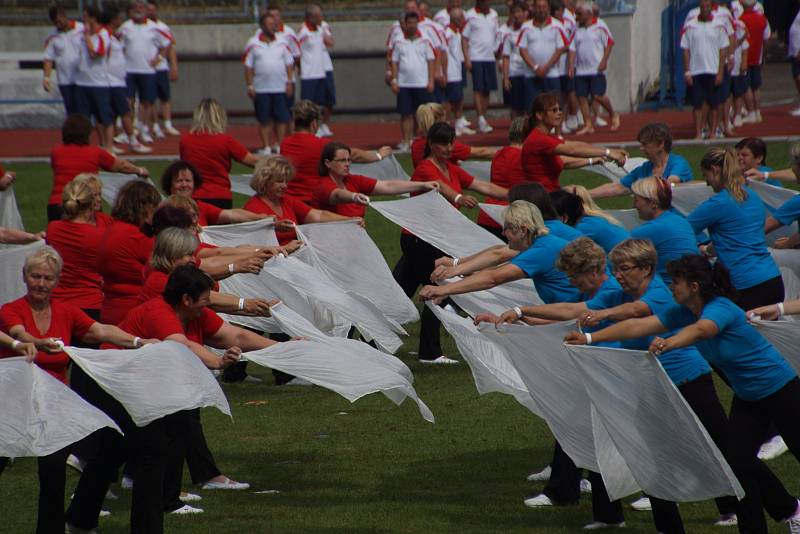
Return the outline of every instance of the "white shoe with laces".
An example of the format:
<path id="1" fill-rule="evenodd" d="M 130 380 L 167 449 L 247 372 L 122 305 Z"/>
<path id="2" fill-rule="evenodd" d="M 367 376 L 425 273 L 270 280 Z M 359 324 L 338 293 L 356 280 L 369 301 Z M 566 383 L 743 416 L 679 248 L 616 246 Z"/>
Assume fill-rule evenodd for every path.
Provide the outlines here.
<path id="1" fill-rule="evenodd" d="M 493 128 L 483 116 L 480 116 L 478 122 L 478 131 L 481 133 L 491 133 L 493 130 Z"/>
<path id="2" fill-rule="evenodd" d="M 714 526 L 718 527 L 722 527 L 737 526 L 738 524 L 738 519 L 737 514 L 733 513 L 731 514 L 720 515 L 718 519 L 714 522 Z"/>
<path id="3" fill-rule="evenodd" d="M 533 473 L 527 476 L 527 480 L 532 482 L 537 481 L 548 481 L 550 478 L 552 470 L 551 466 L 548 465 L 543 469 L 539 472 Z"/>
<path id="4" fill-rule="evenodd" d="M 313 383 L 300 377 L 296 377 L 282 385 L 287 386 L 299 386 L 306 387 L 313 386 Z"/>
<path id="5" fill-rule="evenodd" d="M 112 145 L 111 152 L 116 155 L 120 155 L 125 153 L 126 152 L 123 148 Z"/>
<path id="6" fill-rule="evenodd" d="M 186 503 L 191 502 L 195 502 L 200 501 L 203 499 L 200 495 L 187 492 L 182 492 L 179 497 L 180 500 Z"/>
<path id="7" fill-rule="evenodd" d="M 153 133 L 155 137 L 159 139 L 163 139 L 166 137 L 159 124 L 157 122 L 153 127 Z"/>
<path id="8" fill-rule="evenodd" d="M 410 151 L 410 144 L 404 141 L 402 141 L 395 147 L 394 151 L 398 153 L 406 153 Z"/>
<path id="9" fill-rule="evenodd" d="M 167 134 L 171 136 L 177 136 L 181 135 L 179 130 L 178 130 L 173 126 L 171 122 L 165 122 L 164 125 L 163 131 Z"/>
<path id="10" fill-rule="evenodd" d="M 244 490 L 249 489 L 250 485 L 247 483 L 234 481 L 226 477 L 225 480 L 221 482 L 215 481 L 208 481 L 202 485 L 202 489 L 207 490 L 216 489 L 239 490 Z"/>
<path id="11" fill-rule="evenodd" d="M 76 456 L 74 454 L 70 454 L 66 460 L 66 464 L 74 469 L 79 472 L 83 471 L 85 463 Z"/>
<path id="12" fill-rule="evenodd" d="M 142 144 L 136 143 L 129 146 L 130 151 L 134 153 L 140 154 L 144 154 L 151 153 L 153 149 Z"/>
<path id="13" fill-rule="evenodd" d="M 580 492 L 583 493 L 588 494 L 592 493 L 592 487 L 591 482 L 587 479 L 581 479 L 580 484 Z"/>
<path id="14" fill-rule="evenodd" d="M 128 144 L 129 142 L 129 138 L 127 134 L 123 132 L 113 138 L 113 142 L 120 144 Z"/>
<path id="15" fill-rule="evenodd" d="M 619 523 L 607 523 L 600 521 L 595 521 L 588 524 L 583 527 L 584 530 L 596 530 L 616 528 L 622 528 L 626 527 L 626 523 L 623 521 Z"/>
<path id="16" fill-rule="evenodd" d="M 457 136 L 468 135 L 472 135 L 476 134 L 476 131 L 466 126 L 457 126 L 456 129 L 456 134 Z"/>
<path id="17" fill-rule="evenodd" d="M 258 150 L 256 153 L 257 156 L 261 156 L 263 157 L 270 156 L 272 155 L 272 151 L 271 147 L 267 146 Z"/>
<path id="18" fill-rule="evenodd" d="M 741 115 L 736 115 L 734 119 L 733 120 L 733 126 L 736 128 L 743 126 L 741 125 L 743 124 Z"/>
<path id="19" fill-rule="evenodd" d="M 419 359 L 420 363 L 428 365 L 449 365 L 458 364 L 459 362 L 458 360 L 452 359 L 443 355 L 433 359 Z"/>
<path id="20" fill-rule="evenodd" d="M 534 508 L 554 506 L 555 504 L 549 497 L 544 494 L 540 494 L 524 500 L 524 505 L 528 507 Z"/>
<path id="21" fill-rule="evenodd" d="M 120 485 L 123 489 L 132 489 L 133 485 L 133 479 L 127 476 L 123 476 Z"/>
<path id="22" fill-rule="evenodd" d="M 597 116 L 594 121 L 596 127 L 603 127 L 608 126 L 608 122 L 606 120 L 599 116 Z"/>
<path id="23" fill-rule="evenodd" d="M 631 508 L 636 511 L 648 511 L 652 510 L 652 506 L 648 497 L 642 497 L 634 501 L 630 504 Z"/>
<path id="24" fill-rule="evenodd" d="M 564 123 L 568 129 L 573 131 L 578 129 L 579 127 L 579 123 L 578 116 L 576 115 L 569 115 Z"/>
<path id="25" fill-rule="evenodd" d="M 789 450 L 783 438 L 779 435 L 777 435 L 762 444 L 757 455 L 760 460 L 771 460 L 783 454 Z"/>
<path id="26" fill-rule="evenodd" d="M 140 136 L 139 134 L 139 138 L 141 142 L 146 144 L 150 144 L 154 143 L 154 139 L 153 138 L 148 131 L 144 130 L 142 130 Z"/>
<path id="27" fill-rule="evenodd" d="M 178 515 L 182 515 L 199 514 L 204 512 L 202 508 L 193 507 L 185 503 L 183 506 L 177 509 L 170 512 L 170 514 Z"/>

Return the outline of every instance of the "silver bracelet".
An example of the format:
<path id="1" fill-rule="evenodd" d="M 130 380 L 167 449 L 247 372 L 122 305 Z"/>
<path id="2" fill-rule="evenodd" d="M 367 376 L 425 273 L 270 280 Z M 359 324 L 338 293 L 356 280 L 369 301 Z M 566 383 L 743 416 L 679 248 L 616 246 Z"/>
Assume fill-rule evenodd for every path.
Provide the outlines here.
<path id="1" fill-rule="evenodd" d="M 457 266 L 457 265 L 459 262 L 459 257 L 458 259 L 457 257 L 453 259 L 453 266 Z"/>
<path id="2" fill-rule="evenodd" d="M 244 309 L 245 304 L 245 300 L 244 298 L 240 298 L 239 300 L 238 307 L 239 311 L 243 311 Z"/>
<path id="3" fill-rule="evenodd" d="M 141 338 L 137 336 L 133 338 L 132 344 L 134 348 L 135 348 L 139 347 L 141 339 Z"/>
<path id="4" fill-rule="evenodd" d="M 378 161 L 381 161 L 383 158 L 380 152 L 376 151 L 375 153 L 376 157 L 377 155 Z"/>
<path id="5" fill-rule="evenodd" d="M 453 202 L 454 204 L 458 204 L 460 197 L 461 199 L 463 195 L 461 194 L 457 194 L 454 199 Z"/>
<path id="6" fill-rule="evenodd" d="M 519 306 L 515 306 L 513 309 L 517 316 L 517 320 L 518 319 L 522 318 L 523 314 L 521 309 Z"/>
<path id="7" fill-rule="evenodd" d="M 778 303 L 777 304 L 777 308 L 779 313 L 779 317 L 781 317 L 785 315 L 785 313 L 784 302 L 780 302 Z"/>
<path id="8" fill-rule="evenodd" d="M 592 343 L 592 336 L 590 333 L 586 332 L 584 334 L 586 338 L 586 343 L 587 345 L 591 345 Z"/>
<path id="9" fill-rule="evenodd" d="M 228 270 L 230 274 L 234 274 L 235 266 L 235 264 L 234 263 L 230 263 L 229 265 L 228 263 Z"/>

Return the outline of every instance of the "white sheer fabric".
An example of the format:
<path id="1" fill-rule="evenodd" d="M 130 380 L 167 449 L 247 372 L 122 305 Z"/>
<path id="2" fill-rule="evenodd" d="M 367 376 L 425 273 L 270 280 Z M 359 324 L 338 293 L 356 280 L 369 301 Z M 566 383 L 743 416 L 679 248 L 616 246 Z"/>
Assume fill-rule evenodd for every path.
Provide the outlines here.
<path id="1" fill-rule="evenodd" d="M 261 246 L 279 246 L 275 231 L 274 217 L 268 217 L 263 219 L 244 223 L 210 226 L 204 227 L 199 237 L 205 243 L 227 247 L 235 247 L 244 245 Z"/>
<path id="2" fill-rule="evenodd" d="M 9 186 L 6 190 L 0 192 L 0 227 L 20 230 L 24 230 L 24 226 L 22 218 L 18 209 L 13 186 Z"/>
<path id="3" fill-rule="evenodd" d="M 27 289 L 24 283 L 22 272 L 25 260 L 29 255 L 45 245 L 44 241 L 38 241 L 24 245 L 11 245 L 5 248 L 0 247 L 0 303 L 6 303 L 17 299 L 26 294 Z"/>
<path id="4" fill-rule="evenodd" d="M 102 182 L 102 197 L 108 204 L 113 205 L 118 193 L 125 184 L 133 180 L 142 180 L 143 178 L 138 177 L 135 175 L 101 171 L 98 176 Z"/>
<path id="5" fill-rule="evenodd" d="M 780 270 L 785 288 L 785 300 L 791 300 L 800 299 L 800 251 L 793 249 L 770 249 L 770 253 Z M 790 321 L 794 321 L 794 319 L 790 317 Z"/>
<path id="6" fill-rule="evenodd" d="M 604 162 L 584 167 L 581 169 L 602 175 L 611 181 L 617 183 L 628 174 L 646 162 L 646 158 L 639 157 L 627 158 L 623 167 L 621 167 L 613 162 Z"/>
<path id="7" fill-rule="evenodd" d="M 504 224 L 503 215 L 505 210 L 508 206 L 495 204 L 479 203 L 479 208 L 483 211 L 493 220 L 498 224 L 502 226 Z"/>
<path id="8" fill-rule="evenodd" d="M 760 332 L 778 351 L 799 375 L 800 373 L 800 336 L 798 335 L 797 322 L 792 320 L 769 321 L 753 320 L 752 323 Z"/>
<path id="9" fill-rule="evenodd" d="M 28 363 L 21 357 L 0 359 L 0 389 L 3 393 L 3 408 L 0 412 L 0 457 L 46 456 L 80 440 L 100 428 L 107 427 L 119 430 L 116 424 L 104 413 L 85 401 L 68 387 L 32 363 Z"/>
<path id="10" fill-rule="evenodd" d="M 460 163 L 460 165 L 465 171 L 476 179 L 487 182 L 490 181 L 491 169 L 491 161 L 485 160 L 465 160 Z"/>
<path id="11" fill-rule="evenodd" d="M 149 345 L 133 350 L 95 350 L 70 347 L 64 348 L 72 360 L 108 393 L 122 404 L 136 425 L 142 427 L 157 419 L 178 411 L 211 406 L 230 416 L 231 412 L 225 395 L 211 373 L 190 349 L 176 342 L 167 341 Z"/>

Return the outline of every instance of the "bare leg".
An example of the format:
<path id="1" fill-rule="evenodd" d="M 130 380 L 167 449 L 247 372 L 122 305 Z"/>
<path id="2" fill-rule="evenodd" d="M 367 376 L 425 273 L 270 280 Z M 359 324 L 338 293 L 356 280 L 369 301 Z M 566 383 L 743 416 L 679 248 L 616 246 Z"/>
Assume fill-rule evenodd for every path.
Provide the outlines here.
<path id="1" fill-rule="evenodd" d="M 401 129 L 403 137 L 404 142 L 410 145 L 413 136 L 414 128 L 414 115 L 403 115 L 401 118 Z"/>
<path id="2" fill-rule="evenodd" d="M 282 141 L 286 134 L 287 128 L 287 123 L 275 123 L 275 127 L 276 143 L 279 146 L 282 142 Z"/>
<path id="3" fill-rule="evenodd" d="M 113 123 L 108 125 L 98 125 L 97 127 L 102 147 L 111 152 L 113 145 Z"/>
<path id="4" fill-rule="evenodd" d="M 694 108 L 693 111 L 693 115 L 696 133 L 695 135 L 695 139 L 701 139 L 702 135 L 701 131 L 702 131 L 704 121 L 703 114 L 703 108 Z"/>
<path id="5" fill-rule="evenodd" d="M 596 96 L 595 101 L 607 111 L 611 120 L 611 131 L 615 131 L 619 129 L 620 123 L 620 118 L 618 114 L 614 110 L 612 104 L 610 100 L 607 96 L 603 95 L 604 96 Z"/>
<path id="6" fill-rule="evenodd" d="M 153 103 L 144 102 L 140 101 L 139 110 L 139 114 L 140 120 L 142 124 L 142 133 L 151 134 L 153 125 Z"/>
<path id="7" fill-rule="evenodd" d="M 487 105 L 486 102 L 487 97 L 486 97 L 485 93 L 475 92 L 474 95 L 476 111 L 479 118 L 485 115 Z"/>
<path id="8" fill-rule="evenodd" d="M 160 101 L 160 106 L 161 116 L 162 120 L 166 123 L 171 123 L 172 118 L 171 113 L 171 105 L 170 101 Z"/>
<path id="9" fill-rule="evenodd" d="M 590 113 L 589 108 L 589 104 L 588 97 L 582 97 L 578 97 L 578 101 L 580 108 L 582 114 L 584 118 L 584 125 L 581 129 L 576 132 L 576 135 L 580 135 L 589 134 L 594 132 L 593 119 Z"/>
<path id="10" fill-rule="evenodd" d="M 271 127 L 271 122 L 266 124 L 258 124 L 258 130 L 259 136 L 263 150 L 270 147 L 269 142 L 269 131 Z"/>
<path id="11" fill-rule="evenodd" d="M 323 110 L 323 124 L 327 125 L 329 126 L 331 114 L 332 114 L 332 107 L 324 107 Z"/>
<path id="12" fill-rule="evenodd" d="M 718 107 L 714 107 L 708 106 L 709 112 L 710 135 L 713 136 L 719 126 L 719 114 Z"/>

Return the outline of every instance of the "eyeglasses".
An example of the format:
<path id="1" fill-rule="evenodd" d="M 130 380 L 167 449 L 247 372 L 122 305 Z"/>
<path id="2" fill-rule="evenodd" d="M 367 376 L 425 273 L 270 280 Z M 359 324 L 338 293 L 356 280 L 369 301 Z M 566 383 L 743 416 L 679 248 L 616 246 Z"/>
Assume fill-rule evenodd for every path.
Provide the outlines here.
<path id="1" fill-rule="evenodd" d="M 561 110 L 560 106 L 556 106 L 546 110 L 546 111 L 556 113 L 561 111 Z"/>
<path id="2" fill-rule="evenodd" d="M 334 162 L 341 163 L 351 163 L 353 159 L 349 158 L 344 158 L 342 159 L 335 159 L 331 160 Z"/>
<path id="3" fill-rule="evenodd" d="M 621 265 L 619 266 L 618 266 L 613 269 L 615 273 L 627 274 L 631 270 L 640 268 L 639 266 L 635 265 Z"/>

